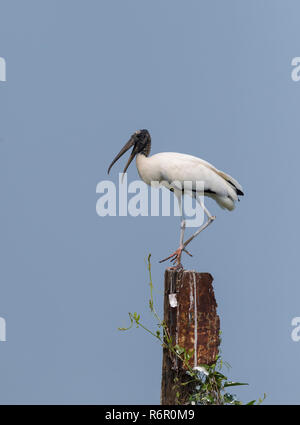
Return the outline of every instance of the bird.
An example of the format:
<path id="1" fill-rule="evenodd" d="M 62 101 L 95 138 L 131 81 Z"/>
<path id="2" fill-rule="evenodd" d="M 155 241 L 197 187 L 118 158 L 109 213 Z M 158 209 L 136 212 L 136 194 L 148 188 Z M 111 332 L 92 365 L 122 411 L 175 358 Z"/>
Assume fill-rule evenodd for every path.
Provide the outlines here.
<path id="1" fill-rule="evenodd" d="M 135 157 L 138 174 L 143 181 L 150 186 L 153 182 L 157 182 L 174 193 L 178 201 L 181 217 L 179 247 L 170 255 L 160 261 L 161 263 L 170 260 L 174 267 L 170 268 L 179 270 L 183 268 L 181 261 L 182 253 L 184 252 L 191 256 L 193 255 L 186 249 L 187 245 L 217 218 L 210 213 L 201 198 L 202 195 L 213 199 L 221 208 L 231 211 L 235 208 L 235 203 L 240 200 L 239 197 L 244 195 L 242 186 L 232 177 L 224 172 L 219 170 L 208 162 L 198 157 L 187 154 L 172 152 L 162 152 L 150 156 L 151 146 L 151 137 L 148 129 L 142 129 L 134 132 L 126 144 L 116 156 L 111 163 L 108 169 L 108 175 L 112 167 L 129 149 L 133 147 L 132 151 L 123 171 L 123 177 L 129 166 Z M 182 209 L 182 198 L 184 194 L 190 195 L 197 201 L 207 217 L 207 221 L 203 224 L 184 242 L 184 236 L 186 225 L 186 221 Z M 189 186 L 186 191 L 184 187 L 185 182 L 189 182 Z M 200 192 L 197 185 L 197 181 L 202 183 Z"/>

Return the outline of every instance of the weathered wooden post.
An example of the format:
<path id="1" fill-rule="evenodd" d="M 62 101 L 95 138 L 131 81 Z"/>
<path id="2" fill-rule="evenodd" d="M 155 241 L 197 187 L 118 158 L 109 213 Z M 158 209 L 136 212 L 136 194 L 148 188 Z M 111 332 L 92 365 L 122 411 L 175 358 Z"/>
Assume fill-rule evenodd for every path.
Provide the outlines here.
<path id="1" fill-rule="evenodd" d="M 201 273 L 193 271 L 179 271 L 166 269 L 165 273 L 164 292 L 164 320 L 166 324 L 173 342 L 186 350 L 194 349 L 194 354 L 190 361 L 190 366 L 195 367 L 201 364 L 210 364 L 214 363 L 218 352 L 219 342 L 220 321 L 216 310 L 217 306 L 212 285 L 213 277 L 208 273 Z M 178 404 L 176 397 L 176 387 L 175 382 L 176 380 L 179 384 L 185 382 L 189 379 L 183 364 L 179 361 L 171 357 L 168 349 L 164 348 L 163 355 L 161 393 L 161 405 L 171 405 Z M 181 400 L 188 396 L 190 390 L 189 385 L 180 387 L 187 393 L 181 395 Z"/>

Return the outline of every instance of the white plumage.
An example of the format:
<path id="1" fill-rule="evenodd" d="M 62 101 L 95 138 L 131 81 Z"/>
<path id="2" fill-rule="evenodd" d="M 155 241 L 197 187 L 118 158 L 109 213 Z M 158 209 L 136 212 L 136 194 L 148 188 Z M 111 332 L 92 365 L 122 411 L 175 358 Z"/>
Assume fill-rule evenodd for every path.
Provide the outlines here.
<path id="1" fill-rule="evenodd" d="M 239 183 L 229 175 L 217 169 L 211 164 L 197 157 L 191 155 L 172 152 L 163 152 L 147 157 L 142 154 L 137 154 L 136 161 L 138 172 L 141 178 L 146 183 L 151 185 L 151 181 L 169 182 L 169 188 L 178 188 L 171 183 L 177 181 L 182 182 L 191 182 L 191 188 L 196 190 L 196 181 L 204 182 L 204 189 L 205 195 L 211 197 L 218 203 L 221 208 L 225 208 L 231 211 L 235 208 L 235 203 L 238 199 L 238 192 L 242 192 L 243 189 Z"/>

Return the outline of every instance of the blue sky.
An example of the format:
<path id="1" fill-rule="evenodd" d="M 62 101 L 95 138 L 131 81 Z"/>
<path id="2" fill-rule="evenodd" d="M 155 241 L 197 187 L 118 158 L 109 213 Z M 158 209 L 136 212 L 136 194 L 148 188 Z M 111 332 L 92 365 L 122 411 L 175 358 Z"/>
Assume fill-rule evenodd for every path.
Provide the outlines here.
<path id="1" fill-rule="evenodd" d="M 139 311 L 147 324 L 152 323 L 148 310 L 148 278 L 144 259 L 151 251 L 156 303 L 162 309 L 164 267 L 157 262 L 177 247 L 179 235 L 179 217 L 99 217 L 96 213 L 96 184 L 107 177 L 107 166 L 135 129 L 147 128 L 152 134 L 152 152 L 175 151 L 199 156 L 237 178 L 244 187 L 245 196 L 231 214 L 209 201 L 208 208 L 218 219 L 190 245 L 194 258 L 184 257 L 184 267 L 212 273 L 222 331 L 222 357 L 231 364 L 230 378 L 250 384 L 235 391 L 244 402 L 268 393 L 266 403 L 298 403 L 299 355 L 300 345 L 291 339 L 293 317 L 300 316 L 298 270 L 299 233 L 297 220 L 300 204 L 296 185 L 299 180 L 299 84 L 291 80 L 291 60 L 299 55 L 299 2 L 278 0 L 252 1 L 191 0 L 186 2 L 176 0 L 78 1 L 0 0 L 0 54 L 7 62 L 7 82 L 0 82 L 0 158 L 1 222 L 0 314 L 7 322 L 7 343 L 0 342 L 0 403 L 159 403 L 161 370 L 161 347 L 140 329 L 122 333 L 116 328 L 128 325 L 128 311 Z M 113 168 L 110 178 L 116 182 L 123 165 L 119 163 Z M 129 168 L 128 181 L 135 180 L 138 176 L 134 165 Z"/>

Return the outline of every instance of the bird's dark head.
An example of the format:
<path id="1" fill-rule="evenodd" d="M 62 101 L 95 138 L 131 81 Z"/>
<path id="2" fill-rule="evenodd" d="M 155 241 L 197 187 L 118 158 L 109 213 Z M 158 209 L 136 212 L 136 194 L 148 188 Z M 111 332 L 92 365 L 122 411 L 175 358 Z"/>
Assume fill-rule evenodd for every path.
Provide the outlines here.
<path id="1" fill-rule="evenodd" d="M 123 173 L 125 173 L 130 164 L 134 158 L 138 153 L 148 156 L 150 152 L 151 146 L 151 137 L 149 131 L 145 129 L 141 129 L 143 130 L 138 130 L 131 136 L 129 140 L 114 159 L 110 165 L 108 169 L 108 173 L 117 160 L 126 152 L 132 147 L 133 147 L 131 154 L 127 163 L 124 169 Z"/>

